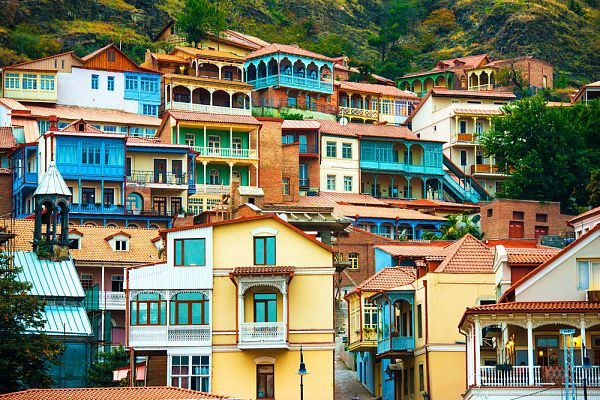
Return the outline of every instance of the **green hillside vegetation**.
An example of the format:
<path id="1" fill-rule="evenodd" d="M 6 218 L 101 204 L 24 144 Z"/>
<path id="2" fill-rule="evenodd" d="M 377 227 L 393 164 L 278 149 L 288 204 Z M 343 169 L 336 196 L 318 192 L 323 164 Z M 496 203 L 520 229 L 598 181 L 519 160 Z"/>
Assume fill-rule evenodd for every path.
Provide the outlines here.
<path id="1" fill-rule="evenodd" d="M 600 79 L 600 8 L 597 0 L 314 0 L 227 0 L 230 7 L 227 22 L 230 28 L 258 36 L 266 40 L 299 45 L 308 49 L 333 56 L 345 54 L 364 72 L 374 72 L 393 79 L 405 73 L 432 68 L 436 60 L 485 52 L 494 58 L 530 55 L 546 60 L 555 66 L 555 81 L 558 86 L 576 85 Z M 182 6 L 182 0 L 0 0 L 0 38 L 0 66 L 74 49 L 79 56 L 110 42 L 117 43 L 138 62 L 142 60 L 146 48 L 169 50 L 169 44 L 153 43 L 151 39 Z"/>

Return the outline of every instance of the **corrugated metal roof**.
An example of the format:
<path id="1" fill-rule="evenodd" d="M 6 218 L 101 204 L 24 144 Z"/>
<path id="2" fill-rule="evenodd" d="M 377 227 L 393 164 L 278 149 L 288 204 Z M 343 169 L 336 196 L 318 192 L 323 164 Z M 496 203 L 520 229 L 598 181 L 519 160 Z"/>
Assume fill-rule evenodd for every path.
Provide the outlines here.
<path id="1" fill-rule="evenodd" d="M 321 126 L 321 122 L 314 120 L 285 120 L 282 124 L 282 129 L 314 129 L 318 130 Z"/>
<path id="2" fill-rule="evenodd" d="M 46 306 L 44 316 L 46 322 L 44 328 L 44 332 L 47 334 L 85 335 L 92 335 L 92 330 L 85 308 L 81 306 L 58 306 L 52 305 L 50 306 Z"/>
<path id="3" fill-rule="evenodd" d="M 17 251 L 13 253 L 15 265 L 21 267 L 22 271 L 19 276 L 20 281 L 29 281 L 32 285 L 31 294 L 35 296 L 70 297 L 75 297 L 84 298 L 85 294 L 78 277 L 73 261 L 71 260 L 56 262 L 48 260 L 40 260 L 33 251 Z"/>
<path id="4" fill-rule="evenodd" d="M 44 174 L 39 185 L 35 190 L 34 195 L 57 195 L 72 196 L 72 194 L 65 182 L 62 176 L 56 166 L 55 162 L 51 161 L 49 166 L 47 170 Z"/>

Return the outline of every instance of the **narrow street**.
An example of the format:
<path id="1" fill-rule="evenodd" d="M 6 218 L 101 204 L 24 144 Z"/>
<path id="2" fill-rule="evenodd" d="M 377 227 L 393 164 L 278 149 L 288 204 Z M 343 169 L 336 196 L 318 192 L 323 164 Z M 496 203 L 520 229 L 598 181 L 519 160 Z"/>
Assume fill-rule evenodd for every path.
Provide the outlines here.
<path id="1" fill-rule="evenodd" d="M 362 385 L 358 380 L 356 376 L 356 372 L 349 369 L 344 362 L 343 362 L 336 353 L 335 370 L 335 400 L 373 400 L 375 399 Z"/>

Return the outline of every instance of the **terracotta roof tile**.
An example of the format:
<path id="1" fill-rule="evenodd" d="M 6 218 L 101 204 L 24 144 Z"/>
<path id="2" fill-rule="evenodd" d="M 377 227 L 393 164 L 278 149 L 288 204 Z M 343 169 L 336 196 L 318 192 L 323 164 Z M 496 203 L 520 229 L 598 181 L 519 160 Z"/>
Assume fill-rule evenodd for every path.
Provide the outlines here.
<path id="1" fill-rule="evenodd" d="M 336 204 L 334 207 L 334 213 L 338 215 L 353 218 L 357 216 L 367 218 L 381 218 L 388 219 L 411 220 L 437 221 L 442 222 L 446 221 L 446 218 L 438 216 L 427 214 L 414 210 L 388 207 L 366 206 L 349 205 L 341 204 Z"/>
<path id="2" fill-rule="evenodd" d="M 319 121 L 313 120 L 285 120 L 282 124 L 282 129 L 314 129 L 318 130 L 321 125 Z"/>
<path id="3" fill-rule="evenodd" d="M 553 256 L 561 250 L 557 248 L 547 247 L 539 248 L 508 248 L 506 249 L 508 261 L 509 264 L 541 264 Z"/>
<path id="4" fill-rule="evenodd" d="M 80 388 L 58 389 L 33 389 L 0 395 L 0 399 L 15 400 L 46 400 L 50 399 L 55 400 L 127 400 L 131 399 L 142 400 L 170 400 L 183 399 L 187 400 L 196 399 L 227 399 L 227 397 L 212 394 L 208 393 L 173 387 L 106 387 L 102 388 Z"/>
<path id="5" fill-rule="evenodd" d="M 405 126 L 383 125 L 350 123 L 345 126 L 341 126 L 339 122 L 331 120 L 320 120 L 321 126 L 321 133 L 343 136 L 364 136 L 375 137 L 398 138 L 414 140 L 421 140 Z"/>
<path id="6" fill-rule="evenodd" d="M 307 50 L 301 48 L 297 46 L 292 45 L 280 44 L 276 43 L 272 43 L 246 55 L 245 59 L 249 60 L 260 57 L 266 55 L 279 53 L 296 55 L 301 56 L 327 61 L 333 62 L 336 60 L 330 57 Z"/>
<path id="7" fill-rule="evenodd" d="M 94 127 L 83 120 L 79 118 L 79 120 L 73 122 L 67 126 L 59 130 L 59 132 L 80 133 L 102 134 L 106 134 L 99 129 Z M 84 123 L 83 130 L 79 130 L 78 124 Z"/>
<path id="8" fill-rule="evenodd" d="M 204 122 L 227 123 L 235 124 L 258 125 L 262 125 L 258 120 L 251 116 L 216 114 L 202 113 L 198 112 L 174 110 L 169 110 L 168 113 L 174 118 L 181 121 Z"/>
<path id="9" fill-rule="evenodd" d="M 159 61 L 170 62 L 172 62 L 184 64 L 188 64 L 189 62 L 185 59 L 179 56 L 168 54 L 157 53 L 153 53 L 152 52 L 151 57 Z"/>
<path id="10" fill-rule="evenodd" d="M 447 242 L 436 243 L 433 240 L 432 243 L 419 245 L 413 244 L 393 243 L 376 245 L 375 247 L 382 250 L 391 255 L 410 258 L 413 257 L 423 257 L 429 259 L 439 259 L 444 260 Z"/>
<path id="11" fill-rule="evenodd" d="M 482 98 L 497 98 L 501 99 L 512 100 L 516 99 L 516 96 L 511 92 L 482 91 L 456 90 L 447 89 L 443 88 L 434 88 L 430 90 L 434 96 L 450 96 L 459 97 Z"/>
<path id="12" fill-rule="evenodd" d="M 446 252 L 446 256 L 444 260 L 437 268 L 434 272 L 449 273 L 493 273 L 493 266 L 494 256 L 493 251 L 480 241 L 468 234 L 453 244 L 445 248 Z"/>
<path id="13" fill-rule="evenodd" d="M 281 275 L 292 274 L 296 268 L 292 266 L 247 266 L 245 267 L 237 267 L 232 270 L 232 275 Z"/>
<path id="14" fill-rule="evenodd" d="M 357 91 L 361 92 L 378 94 L 385 96 L 396 97 L 410 99 L 419 100 L 419 97 L 415 94 L 411 92 L 401 90 L 394 86 L 352 82 L 343 81 L 338 83 L 341 90 Z"/>
<path id="15" fill-rule="evenodd" d="M 0 104 L 4 105 L 5 107 L 9 108 L 14 111 L 18 110 L 19 111 L 28 111 L 28 108 L 18 101 L 10 98 L 0 98 Z"/>
<path id="16" fill-rule="evenodd" d="M 371 196 L 366 194 L 352 193 L 326 192 L 320 192 L 319 195 L 338 203 L 347 203 L 359 205 L 377 205 L 386 206 L 387 203 Z"/>
<path id="17" fill-rule="evenodd" d="M 0 149 L 8 149 L 12 148 L 16 146 L 16 141 L 14 136 L 12 132 L 12 128 L 10 127 L 0 127 Z"/>
<path id="18" fill-rule="evenodd" d="M 455 107 L 454 112 L 456 114 L 465 114 L 474 115 L 472 114 L 481 115 L 502 115 L 503 113 L 500 109 L 494 110 L 472 109 L 456 109 Z"/>
<path id="19" fill-rule="evenodd" d="M 117 110 L 101 108 L 95 108 L 74 106 L 58 105 L 51 105 L 27 104 L 26 107 L 30 110 L 33 116 L 42 117 L 56 116 L 60 120 L 74 121 L 80 119 L 90 122 L 105 122 L 129 125 L 135 125 L 154 126 L 158 127 L 161 123 L 161 119 L 156 117 L 148 116 Z"/>
<path id="20" fill-rule="evenodd" d="M 597 207 L 590 210 L 580 214 L 570 219 L 568 222 L 570 224 L 580 221 L 597 214 L 600 214 L 600 206 Z"/>
<path id="21" fill-rule="evenodd" d="M 159 229 L 111 227 L 79 226 L 71 226 L 69 230 L 75 230 L 84 235 L 80 243 L 81 248 L 68 250 L 75 261 L 88 262 L 142 263 L 148 263 L 160 261 L 157 248 L 153 241 L 159 234 Z M 31 243 L 33 239 L 34 219 L 29 219 L 14 220 L 15 238 L 15 250 L 31 251 Z M 129 251 L 113 251 L 104 238 L 120 231 L 130 234 Z"/>
<path id="22" fill-rule="evenodd" d="M 495 313 L 505 312 L 510 313 L 529 312 L 534 313 L 538 312 L 543 313 L 551 313 L 556 312 L 560 313 L 565 312 L 593 311 L 595 312 L 600 311 L 600 302 L 576 301 L 545 301 L 543 302 L 514 302 L 493 304 L 467 308 L 466 314 Z"/>
<path id="23" fill-rule="evenodd" d="M 173 51 L 179 50 L 186 53 L 193 55 L 199 58 L 216 59 L 225 59 L 231 61 L 238 61 L 239 63 L 243 63 L 244 58 L 235 54 L 223 51 L 214 50 L 203 48 L 197 48 L 182 46 L 176 46 Z"/>
<path id="24" fill-rule="evenodd" d="M 416 269 L 411 267 L 388 267 L 381 270 L 377 273 L 364 281 L 345 296 L 346 298 L 353 293 L 360 291 L 373 291 L 388 290 L 413 283 L 417 278 Z"/>

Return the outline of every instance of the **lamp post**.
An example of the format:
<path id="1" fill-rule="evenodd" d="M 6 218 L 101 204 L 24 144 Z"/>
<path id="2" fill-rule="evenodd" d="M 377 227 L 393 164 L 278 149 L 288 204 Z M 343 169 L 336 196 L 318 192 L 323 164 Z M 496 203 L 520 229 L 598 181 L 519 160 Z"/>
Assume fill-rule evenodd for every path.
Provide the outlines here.
<path id="1" fill-rule="evenodd" d="M 300 352 L 300 366 L 298 371 L 297 374 L 300 375 L 300 400 L 303 400 L 303 376 L 308 374 L 308 372 L 306 369 L 305 364 L 303 360 L 303 352 L 302 347 L 301 345 Z"/>

